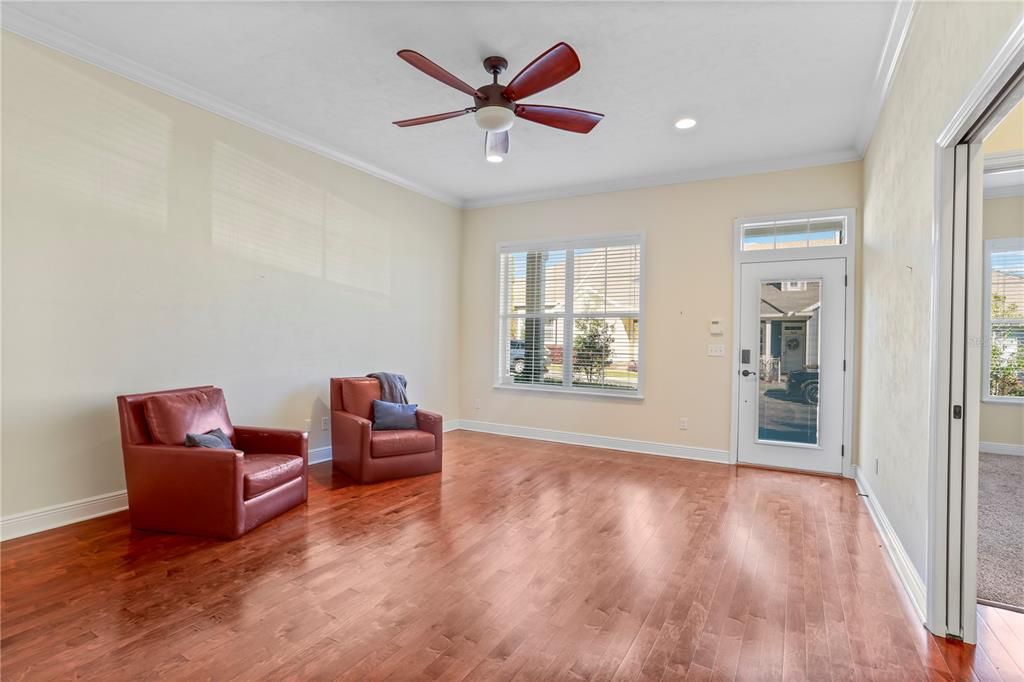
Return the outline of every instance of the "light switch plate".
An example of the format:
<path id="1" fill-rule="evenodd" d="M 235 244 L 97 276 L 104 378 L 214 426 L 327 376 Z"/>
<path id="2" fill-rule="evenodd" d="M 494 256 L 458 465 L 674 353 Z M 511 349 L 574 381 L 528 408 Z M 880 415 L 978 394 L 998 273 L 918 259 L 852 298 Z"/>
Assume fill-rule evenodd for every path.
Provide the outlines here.
<path id="1" fill-rule="evenodd" d="M 725 344 L 709 344 L 707 354 L 711 357 L 724 357 L 725 353 Z"/>

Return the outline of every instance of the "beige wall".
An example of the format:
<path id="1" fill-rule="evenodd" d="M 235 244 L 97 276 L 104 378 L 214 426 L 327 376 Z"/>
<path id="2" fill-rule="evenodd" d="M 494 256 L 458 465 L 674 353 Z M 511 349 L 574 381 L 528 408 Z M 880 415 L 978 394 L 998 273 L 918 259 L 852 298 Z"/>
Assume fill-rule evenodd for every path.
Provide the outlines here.
<path id="1" fill-rule="evenodd" d="M 992 132 L 983 142 L 983 151 L 986 155 L 1003 153 L 1024 151 L 1024 99 L 1009 112 Z"/>
<path id="2" fill-rule="evenodd" d="M 1003 404 L 982 402 L 980 414 L 980 441 L 984 443 L 995 443 L 1024 445 L 1024 404 Z M 983 209 L 983 239 L 992 239 L 1014 237 L 1024 237 L 1024 197 L 999 198 L 985 199 Z"/>
<path id="3" fill-rule="evenodd" d="M 932 257 L 932 226 L 935 174 L 935 140 L 1021 16 L 1021 3 L 924 3 L 917 3 L 903 56 L 864 160 L 864 190 L 860 404 L 860 468 L 920 575 L 925 576 L 928 489 L 929 401 Z"/>
<path id="4" fill-rule="evenodd" d="M 2 515 L 122 490 L 124 486 L 114 396 L 123 393 L 205 383 L 223 386 L 236 423 L 298 427 L 312 417 L 311 448 L 328 444 L 318 422 L 326 412 L 328 377 L 386 369 L 408 374 L 413 398 L 454 418 L 458 410 L 458 330 L 460 211 L 299 149 L 6 33 L 3 42 L 3 332 Z"/>
<path id="5" fill-rule="evenodd" d="M 732 348 L 733 222 L 736 217 L 848 207 L 860 208 L 862 170 L 860 162 L 468 211 L 465 218 L 462 272 L 462 419 L 725 450 L 730 446 L 731 357 L 707 357 L 708 343 L 723 343 Z M 496 243 L 597 234 L 634 233 L 640 231 L 646 233 L 645 310 L 643 353 L 645 397 L 643 401 L 537 393 L 493 388 L 496 351 Z M 720 318 L 727 328 L 725 337 L 711 337 L 707 331 L 711 318 Z M 687 432 L 677 428 L 680 416 L 690 419 Z"/>

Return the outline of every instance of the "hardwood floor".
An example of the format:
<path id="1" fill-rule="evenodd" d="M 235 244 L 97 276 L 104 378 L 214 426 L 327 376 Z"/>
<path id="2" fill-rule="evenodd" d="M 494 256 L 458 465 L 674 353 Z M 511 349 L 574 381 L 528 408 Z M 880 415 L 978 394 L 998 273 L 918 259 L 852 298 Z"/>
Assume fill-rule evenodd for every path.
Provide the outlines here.
<path id="1" fill-rule="evenodd" d="M 981 640 L 977 648 L 935 639 L 916 623 L 884 555 L 869 516 L 850 481 L 629 454 L 464 432 L 447 433 L 444 474 L 358 488 L 333 479 L 328 463 L 312 467 L 309 502 L 232 543 L 129 531 L 126 512 L 2 543 L 2 679 L 318 679 L 627 680 L 1024 679 L 1024 627 L 1018 615 L 981 608 Z"/>

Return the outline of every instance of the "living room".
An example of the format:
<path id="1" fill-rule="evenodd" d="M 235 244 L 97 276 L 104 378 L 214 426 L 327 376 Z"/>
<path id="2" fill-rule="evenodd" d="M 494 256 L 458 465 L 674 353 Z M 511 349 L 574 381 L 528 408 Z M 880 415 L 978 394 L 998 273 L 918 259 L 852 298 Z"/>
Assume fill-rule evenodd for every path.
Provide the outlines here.
<path id="1" fill-rule="evenodd" d="M 1024 463 L 1024 366 L 1014 369 L 1022 322 L 1010 311 L 985 323 L 991 295 L 1015 297 L 1017 240 L 983 272 L 982 196 L 1018 197 L 1024 150 L 1019 113 L 1024 17 L 1020 3 L 898 2 L 871 3 L 477 2 L 4 3 L 2 9 L 2 443 L 0 652 L 3 678 L 631 679 L 1024 678 L 1022 605 L 985 599 L 985 446 L 1004 454 L 1011 473 Z M 1009 206 L 999 240 L 1024 238 L 1020 201 Z M 1004 149 L 982 148 L 999 134 L 1011 140 Z"/>

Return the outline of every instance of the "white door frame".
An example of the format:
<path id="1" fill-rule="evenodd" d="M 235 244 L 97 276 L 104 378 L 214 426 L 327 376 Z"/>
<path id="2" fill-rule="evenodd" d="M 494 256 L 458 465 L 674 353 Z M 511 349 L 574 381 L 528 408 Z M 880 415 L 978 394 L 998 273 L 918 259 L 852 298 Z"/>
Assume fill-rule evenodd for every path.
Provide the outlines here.
<path id="1" fill-rule="evenodd" d="M 729 463 L 736 464 L 738 459 L 740 344 L 741 289 L 739 285 L 742 264 L 758 262 L 779 262 L 833 258 L 845 258 L 847 265 L 845 349 L 846 373 L 844 384 L 843 427 L 843 477 L 854 478 L 852 445 L 853 439 L 856 359 L 855 355 L 856 285 L 857 278 L 856 255 L 859 234 L 856 209 L 845 208 L 736 218 L 733 229 L 733 296 L 731 410 Z M 836 246 L 749 251 L 742 251 L 742 233 L 745 226 L 760 222 L 825 218 L 827 217 L 844 217 L 846 225 L 846 236 L 844 244 Z"/>
<path id="2" fill-rule="evenodd" d="M 926 627 L 936 635 L 958 637 L 971 644 L 976 641 L 977 489 L 979 413 L 981 372 L 981 217 L 983 161 L 979 143 L 1012 104 L 1006 100 L 1007 90 L 1024 63 L 1024 20 L 1020 21 L 936 140 L 933 240 L 930 421 L 926 587 Z M 954 406 L 961 406 L 962 419 L 953 418 Z"/>

